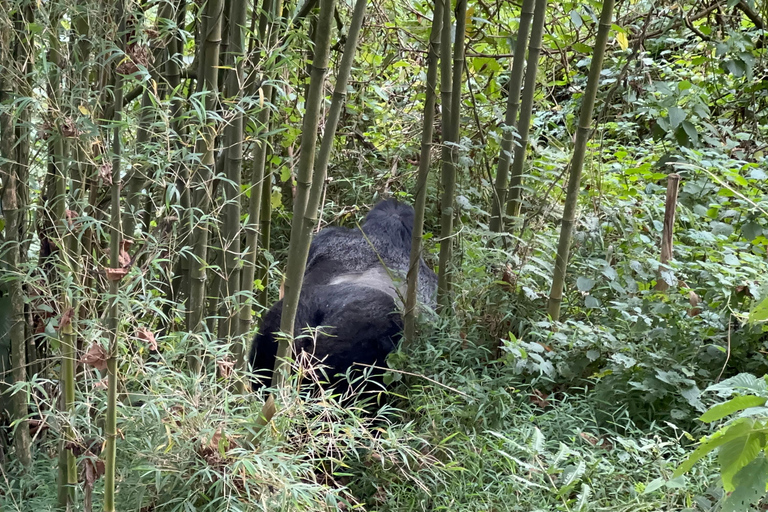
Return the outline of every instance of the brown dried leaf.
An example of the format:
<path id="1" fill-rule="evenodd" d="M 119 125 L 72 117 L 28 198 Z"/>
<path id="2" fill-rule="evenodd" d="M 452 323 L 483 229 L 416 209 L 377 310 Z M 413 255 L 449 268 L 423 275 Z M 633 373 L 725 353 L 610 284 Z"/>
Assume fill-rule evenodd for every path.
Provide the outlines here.
<path id="1" fill-rule="evenodd" d="M 231 377 L 233 373 L 235 363 L 227 357 L 227 358 L 217 361 L 217 364 L 219 375 L 222 378 L 227 379 Z"/>
<path id="2" fill-rule="evenodd" d="M 131 258 L 128 252 L 123 249 L 121 249 L 118 254 L 118 263 L 122 270 L 127 270 L 131 263 Z"/>
<path id="3" fill-rule="evenodd" d="M 64 137 L 71 138 L 79 136 L 79 131 L 77 128 L 76 124 L 72 118 L 68 117 L 61 123 L 61 132 Z"/>
<path id="4" fill-rule="evenodd" d="M 86 353 L 83 356 L 80 361 L 84 364 L 95 368 L 101 371 L 107 370 L 107 361 L 108 355 L 105 349 L 98 343 L 93 343 Z"/>
<path id="5" fill-rule="evenodd" d="M 591 445 L 593 446 L 597 446 L 599 439 L 595 436 L 591 434 L 585 432 L 581 432 L 580 437 Z"/>
<path id="6" fill-rule="evenodd" d="M 34 437 L 39 433 L 45 431 L 49 429 L 49 425 L 45 421 L 37 419 L 28 419 L 28 425 L 30 433 L 30 436 Z"/>
<path id="7" fill-rule="evenodd" d="M 532 403 L 537 406 L 541 408 L 546 408 L 550 406 L 548 399 L 548 395 L 540 391 L 541 390 L 534 389 L 529 398 Z"/>
<path id="8" fill-rule="evenodd" d="M 689 302 L 692 307 L 694 307 L 698 306 L 701 301 L 700 298 L 694 291 L 690 291 L 689 294 Z"/>
<path id="9" fill-rule="evenodd" d="M 67 221 L 70 228 L 74 228 L 74 220 L 78 217 L 78 213 L 77 212 L 73 210 L 67 209 L 65 213 L 65 217 Z"/>
<path id="10" fill-rule="evenodd" d="M 154 333 L 148 329 L 144 327 L 139 327 L 137 331 L 137 337 L 143 341 L 147 344 L 150 351 L 155 352 L 158 350 L 158 345 Z"/>
<path id="11" fill-rule="evenodd" d="M 128 273 L 128 269 L 123 268 L 115 269 L 111 268 L 107 268 L 105 271 L 108 280 L 113 281 L 118 281 L 122 279 Z"/>
<path id="12" fill-rule="evenodd" d="M 112 166 L 110 162 L 105 162 L 99 166 L 99 177 L 101 180 L 103 185 L 112 186 Z"/>
<path id="13" fill-rule="evenodd" d="M 65 327 L 70 326 L 74 315 L 74 309 L 70 307 L 63 312 L 61 317 L 59 321 L 59 332 Z"/>
<path id="14" fill-rule="evenodd" d="M 517 277 L 514 272 L 510 264 L 506 264 L 504 270 L 503 268 L 502 274 L 501 281 L 509 285 L 510 291 L 513 291 L 516 285 Z"/>

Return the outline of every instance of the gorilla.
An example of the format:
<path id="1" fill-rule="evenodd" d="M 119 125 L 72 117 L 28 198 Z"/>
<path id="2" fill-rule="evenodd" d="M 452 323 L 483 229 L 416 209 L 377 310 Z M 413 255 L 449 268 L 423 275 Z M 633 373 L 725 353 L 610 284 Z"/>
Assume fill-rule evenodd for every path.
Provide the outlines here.
<path id="1" fill-rule="evenodd" d="M 410 261 L 411 239 L 415 213 L 411 206 L 390 199 L 379 202 L 366 216 L 361 228 L 327 227 L 314 237 L 310 247 L 296 316 L 294 350 L 296 356 L 309 356 L 327 369 L 330 384 L 335 384 L 344 378 L 333 378 L 337 374 L 343 374 L 355 364 L 385 366 L 385 358 L 398 346 L 403 325 L 401 315 L 407 286 L 406 275 Z M 255 337 L 250 351 L 249 360 L 254 375 L 253 388 L 258 389 L 264 385 L 271 386 L 280 329 L 282 305 L 281 299 L 264 315 L 260 329 Z M 419 259 L 418 301 L 433 308 L 438 276 Z M 300 334 L 307 327 L 310 333 Z"/>

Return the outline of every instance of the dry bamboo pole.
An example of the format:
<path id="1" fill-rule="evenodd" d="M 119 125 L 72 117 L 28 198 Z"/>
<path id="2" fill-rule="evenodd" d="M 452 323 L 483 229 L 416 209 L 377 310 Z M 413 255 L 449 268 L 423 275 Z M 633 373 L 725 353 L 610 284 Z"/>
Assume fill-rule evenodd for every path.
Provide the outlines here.
<path id="1" fill-rule="evenodd" d="M 442 172 L 443 195 L 441 201 L 442 206 L 438 282 L 438 303 L 442 311 L 449 311 L 451 302 L 451 277 L 449 268 L 452 259 L 454 208 L 457 168 L 459 154 L 458 147 L 460 136 L 461 79 L 464 63 L 464 47 L 467 0 L 457 0 L 455 11 L 456 25 L 453 57 L 452 84 L 450 102 L 450 121 L 444 143 L 443 157 L 448 153 L 448 159 L 443 161 Z"/>
<path id="2" fill-rule="evenodd" d="M 119 310 L 118 298 L 120 279 L 120 252 L 122 244 L 121 235 L 121 213 L 120 190 L 122 146 L 121 141 L 121 130 L 123 103 L 123 76 L 115 69 L 113 126 L 111 203 L 110 222 L 110 268 L 107 272 L 109 280 L 109 291 L 108 330 L 110 339 L 107 363 L 107 404 L 105 428 L 105 450 L 104 512 L 115 512 L 115 485 L 117 428 L 116 424 L 117 406 L 117 370 Z M 126 29 L 124 0 L 118 0 L 116 14 L 118 25 L 117 39 L 120 50 L 124 52 L 127 38 Z"/>
<path id="3" fill-rule="evenodd" d="M 668 174 L 665 202 L 665 209 L 660 254 L 660 260 L 661 266 L 659 270 L 659 277 L 654 288 L 659 291 L 667 291 L 670 285 L 662 277 L 661 272 L 667 268 L 667 264 L 673 257 L 673 238 L 676 208 L 680 179 L 680 175 L 676 173 Z"/>
<path id="4" fill-rule="evenodd" d="M 223 0 L 211 0 L 205 6 L 204 21 L 203 46 L 201 50 L 201 66 L 202 72 L 199 76 L 200 87 L 206 92 L 205 97 L 206 120 L 196 144 L 196 153 L 200 154 L 200 162 L 195 166 L 192 178 L 193 206 L 199 213 L 191 212 L 190 217 L 192 221 L 189 228 L 191 233 L 193 257 L 190 270 L 189 320 L 188 328 L 192 333 L 201 334 L 205 327 L 203 320 L 205 311 L 207 254 L 209 235 L 208 223 L 204 218 L 209 212 L 211 205 L 211 178 L 215 160 L 214 154 L 216 129 L 210 112 L 215 109 L 217 100 L 217 82 L 223 8 Z M 193 373 L 198 373 L 201 369 L 198 349 L 193 349 L 189 351 L 188 362 L 190 369 Z"/>
<path id="5" fill-rule="evenodd" d="M 30 78 L 33 68 L 32 52 L 34 51 L 34 34 L 27 28 L 34 22 L 34 12 L 32 2 L 19 7 L 14 27 L 17 37 L 16 42 L 15 59 L 19 66 L 19 79 L 17 83 L 19 97 L 31 98 L 33 93 Z M 17 197 L 20 216 L 19 221 L 23 226 L 27 226 L 27 213 L 29 201 L 29 192 L 28 188 L 31 148 L 31 114 L 29 105 L 19 106 L 18 119 L 15 131 L 16 156 L 15 160 L 19 165 L 15 172 L 19 182 L 24 184 L 18 192 Z M 41 374 L 41 365 L 29 323 L 25 321 L 25 338 L 28 369 L 27 375 Z M 34 237 L 22 234 L 20 240 L 20 262 L 26 262 L 29 245 Z"/>
<path id="6" fill-rule="evenodd" d="M 13 383 L 17 385 L 27 381 L 26 370 L 26 346 L 24 313 L 25 297 L 22 285 L 22 274 L 20 269 L 22 240 L 26 234 L 23 218 L 23 198 L 27 191 L 21 190 L 29 185 L 19 180 L 18 170 L 26 164 L 17 160 L 18 155 L 15 149 L 14 116 L 3 109 L 0 113 L 0 179 L 4 185 L 2 200 L 2 207 L 5 218 L 5 248 L 0 254 L 3 271 L 15 274 L 9 285 L 9 296 L 11 308 L 9 333 L 11 368 L 11 376 Z M 25 469 L 31 467 L 31 441 L 28 421 L 27 394 L 20 389 L 10 397 L 11 411 L 11 418 L 16 424 L 13 436 L 15 456 Z M 12 95 L 8 92 L 14 90 L 13 77 L 8 73 L 2 73 L 0 77 L 0 105 L 9 106 Z M 13 63 L 11 43 L 13 33 L 0 33 L 0 62 Z"/>
<path id="7" fill-rule="evenodd" d="M 420 157 L 417 181 L 414 194 L 415 200 L 414 209 L 415 213 L 411 247 L 409 267 L 407 275 L 407 291 L 404 315 L 404 345 L 410 344 L 414 339 L 416 332 L 416 313 L 419 269 L 423 240 L 423 227 L 426 201 L 427 183 L 431 161 L 431 153 L 433 142 L 437 80 L 439 61 L 441 32 L 446 0 L 434 0 L 433 17 L 429 43 L 425 102 Z"/>
<path id="8" fill-rule="evenodd" d="M 559 321 L 565 275 L 566 275 L 569 251 L 580 188 L 580 181 L 588 142 L 591 132 L 592 117 L 607 40 L 610 32 L 614 0 L 605 0 L 603 4 L 590 67 L 586 89 L 583 97 L 569 179 L 567 189 L 552 285 L 548 303 L 548 313 L 552 320 Z"/>
<path id="9" fill-rule="evenodd" d="M 546 15 L 547 0 L 535 0 L 535 5 L 531 33 L 519 119 L 517 129 L 519 136 L 519 142 L 514 149 L 514 155 L 509 183 L 508 198 L 506 213 L 508 217 L 516 217 L 520 213 L 522 190 L 522 178 L 524 167 L 536 88 L 536 78 Z"/>
<path id="10" fill-rule="evenodd" d="M 509 184 L 509 170 L 512 159 L 515 130 L 515 124 L 520 105 L 521 86 L 525 68 L 525 54 L 534 8 L 535 0 L 523 0 L 517 37 L 514 50 L 513 62 L 508 87 L 508 96 L 505 117 L 502 127 L 502 138 L 495 182 L 492 209 L 492 214 L 489 227 L 492 232 L 502 232 L 504 224 L 502 216 L 506 202 L 507 189 Z"/>

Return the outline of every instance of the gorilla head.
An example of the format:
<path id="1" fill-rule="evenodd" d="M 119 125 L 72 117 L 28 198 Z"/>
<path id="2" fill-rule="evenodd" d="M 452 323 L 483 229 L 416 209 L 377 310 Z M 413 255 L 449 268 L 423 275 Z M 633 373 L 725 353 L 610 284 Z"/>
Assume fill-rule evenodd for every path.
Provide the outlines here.
<path id="1" fill-rule="evenodd" d="M 332 383 L 339 381 L 334 375 L 347 372 L 354 364 L 384 366 L 386 357 L 399 344 L 402 328 L 401 308 L 406 289 L 405 279 L 409 264 L 414 212 L 410 206 L 391 199 L 380 202 L 367 214 L 361 229 L 333 227 L 323 229 L 314 238 L 310 246 L 296 318 L 296 338 L 293 345 L 294 353 L 307 355 L 325 367 Z M 251 348 L 249 359 L 255 377 L 254 388 L 271 384 L 282 310 L 282 299 L 266 313 Z M 420 259 L 418 290 L 419 301 L 433 308 L 437 282 L 436 274 Z M 309 334 L 297 334 L 303 328 L 309 328 Z"/>

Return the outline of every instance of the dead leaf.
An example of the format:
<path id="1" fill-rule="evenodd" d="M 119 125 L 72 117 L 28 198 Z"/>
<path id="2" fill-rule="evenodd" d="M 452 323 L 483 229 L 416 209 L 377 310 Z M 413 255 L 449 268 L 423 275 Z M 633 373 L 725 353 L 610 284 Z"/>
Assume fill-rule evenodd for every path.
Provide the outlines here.
<path id="1" fill-rule="evenodd" d="M 150 351 L 155 352 L 158 350 L 158 345 L 154 333 L 148 329 L 144 327 L 139 327 L 137 331 L 137 337 L 143 341 L 147 344 Z"/>
<path id="2" fill-rule="evenodd" d="M 61 127 L 61 132 L 64 137 L 70 138 L 79 137 L 79 131 L 76 124 L 72 118 L 68 117 L 62 122 Z"/>
<path id="3" fill-rule="evenodd" d="M 534 389 L 529 398 L 532 403 L 537 406 L 541 408 L 546 408 L 550 406 L 548 399 L 548 395 L 540 391 L 541 390 Z"/>
<path id="4" fill-rule="evenodd" d="M 99 177 L 101 180 L 103 185 L 112 186 L 112 166 L 110 162 L 105 162 L 99 166 Z"/>
<path id="5" fill-rule="evenodd" d="M 697 316 L 702 313 L 702 308 L 697 307 L 701 301 L 700 297 L 692 290 L 689 293 L 689 302 L 692 307 L 687 313 L 689 317 L 693 317 Z"/>
<path id="6" fill-rule="evenodd" d="M 124 268 L 120 268 L 116 269 L 112 268 L 106 268 L 105 271 L 108 280 L 113 281 L 118 281 L 122 279 L 128 273 L 128 269 Z"/>
<path id="7" fill-rule="evenodd" d="M 67 209 L 65 213 L 65 216 L 69 227 L 72 228 L 74 227 L 74 221 L 78 216 L 77 212 L 73 210 Z"/>
<path id="8" fill-rule="evenodd" d="M 63 312 L 61 317 L 59 321 L 59 332 L 61 332 L 64 327 L 70 326 L 74 315 L 74 310 L 71 306 Z"/>
<path id="9" fill-rule="evenodd" d="M 230 378 L 233 372 L 235 363 L 227 357 L 227 358 L 217 361 L 217 365 L 220 377 L 226 379 Z"/>
<path id="10" fill-rule="evenodd" d="M 93 343 L 80 360 L 84 364 L 95 368 L 101 371 L 107 370 L 107 361 L 108 355 L 105 349 L 98 343 Z"/>

